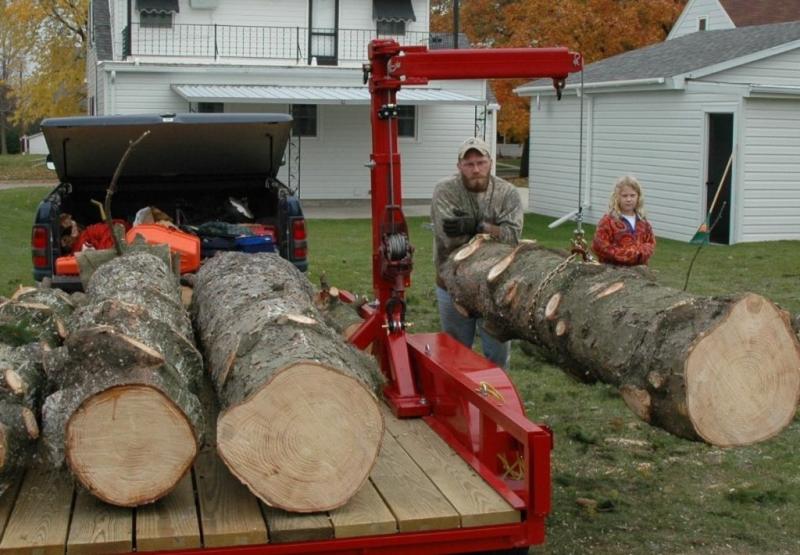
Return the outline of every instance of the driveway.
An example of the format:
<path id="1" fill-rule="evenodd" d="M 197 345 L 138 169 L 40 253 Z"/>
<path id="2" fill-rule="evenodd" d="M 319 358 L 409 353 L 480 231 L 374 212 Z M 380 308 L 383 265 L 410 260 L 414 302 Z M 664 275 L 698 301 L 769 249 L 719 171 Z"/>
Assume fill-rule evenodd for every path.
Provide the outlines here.
<path id="1" fill-rule="evenodd" d="M 312 219 L 363 219 L 371 217 L 371 208 L 369 199 L 331 200 L 301 199 L 304 212 L 307 218 Z M 430 201 L 423 199 L 408 199 L 403 202 L 403 211 L 405 216 L 430 216 Z M 6 181 L 0 183 L 0 190 L 4 190 L 16 188 L 41 187 L 54 188 L 58 183 L 54 181 Z M 524 210 L 527 211 L 528 199 L 528 188 L 517 188 Z"/>

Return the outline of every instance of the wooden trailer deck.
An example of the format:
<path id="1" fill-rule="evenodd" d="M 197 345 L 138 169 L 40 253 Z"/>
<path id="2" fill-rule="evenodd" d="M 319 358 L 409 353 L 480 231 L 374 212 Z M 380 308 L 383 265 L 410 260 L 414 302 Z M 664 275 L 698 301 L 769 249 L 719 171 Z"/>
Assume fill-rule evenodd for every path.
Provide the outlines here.
<path id="1" fill-rule="evenodd" d="M 487 484 L 421 419 L 397 420 L 385 409 L 386 433 L 380 455 L 367 484 L 344 507 L 325 513 L 303 515 L 290 513 L 266 507 L 230 474 L 211 450 L 200 455 L 193 469 L 170 495 L 151 505 L 132 510 L 104 504 L 82 489 L 74 486 L 67 474 L 31 469 L 0 500 L 0 554 L 84 554 L 119 553 L 291 542 L 450 529 L 520 522 L 521 515 Z"/>

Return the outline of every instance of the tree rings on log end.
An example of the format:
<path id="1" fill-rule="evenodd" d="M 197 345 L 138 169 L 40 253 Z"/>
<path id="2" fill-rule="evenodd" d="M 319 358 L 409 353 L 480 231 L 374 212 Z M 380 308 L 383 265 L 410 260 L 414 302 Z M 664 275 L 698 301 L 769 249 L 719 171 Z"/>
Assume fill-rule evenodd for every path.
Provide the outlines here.
<path id="1" fill-rule="evenodd" d="M 312 512 L 330 510 L 343 505 L 357 492 L 367 479 L 378 455 L 384 430 L 383 418 L 375 397 L 356 380 L 317 363 L 302 361 L 281 371 L 243 402 L 230 408 L 220 415 L 217 425 L 218 452 L 232 473 L 268 505 L 295 512 Z"/>
<path id="2" fill-rule="evenodd" d="M 191 424 L 179 407 L 157 388 L 138 384 L 111 387 L 86 399 L 68 421 L 65 433 L 66 460 L 73 474 L 89 491 L 102 500 L 115 505 L 130 507 L 150 503 L 169 493 L 190 468 L 198 452 L 198 444 Z"/>
<path id="3" fill-rule="evenodd" d="M 774 304 L 759 295 L 748 294 L 731 305 L 730 311 L 720 323 L 699 340 L 690 351 L 685 364 L 686 405 L 689 418 L 697 434 L 710 444 L 721 446 L 747 445 L 765 440 L 777 434 L 791 422 L 795 414 L 800 396 L 800 344 Z"/>

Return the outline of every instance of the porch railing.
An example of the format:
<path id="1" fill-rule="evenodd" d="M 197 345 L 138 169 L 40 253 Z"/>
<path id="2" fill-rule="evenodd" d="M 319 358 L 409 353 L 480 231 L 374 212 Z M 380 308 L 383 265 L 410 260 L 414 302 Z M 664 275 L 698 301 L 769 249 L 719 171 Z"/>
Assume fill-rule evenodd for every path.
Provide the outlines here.
<path id="1" fill-rule="evenodd" d="M 123 31 L 123 55 L 128 56 L 153 56 L 207 58 L 240 58 L 292 60 L 297 63 L 310 62 L 316 57 L 320 63 L 360 62 L 367 60 L 367 47 L 370 41 L 378 36 L 375 29 L 341 29 L 335 30 L 315 29 L 310 33 L 307 27 L 275 27 L 209 24 L 175 24 L 170 27 L 144 27 L 135 23 Z M 403 35 L 382 35 L 382 38 L 393 38 L 403 45 L 423 45 L 434 46 L 440 39 L 440 34 L 424 32 L 408 32 Z"/>

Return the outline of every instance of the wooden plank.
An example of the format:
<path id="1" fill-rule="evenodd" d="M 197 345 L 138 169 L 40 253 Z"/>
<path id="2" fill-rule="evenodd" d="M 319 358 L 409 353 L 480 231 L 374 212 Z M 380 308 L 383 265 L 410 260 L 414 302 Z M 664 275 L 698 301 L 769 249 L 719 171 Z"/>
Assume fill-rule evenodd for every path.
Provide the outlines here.
<path id="1" fill-rule="evenodd" d="M 12 478 L 9 478 L 7 483 L 9 484 L 6 490 L 0 498 L 0 537 L 2 537 L 4 531 L 15 503 L 22 481 L 23 476 L 21 472 L 20 474 Z"/>
<path id="2" fill-rule="evenodd" d="M 458 528 L 460 521 L 458 513 L 420 468 L 414 462 L 391 434 L 387 433 L 384 438 L 380 454 L 371 475 L 372 481 L 398 521 L 398 527 L 401 532 Z"/>
<path id="3" fill-rule="evenodd" d="M 201 546 L 201 540 L 190 473 L 187 474 L 170 494 L 155 503 L 137 509 L 136 516 L 136 532 L 135 543 L 138 551 L 147 551 L 194 548 Z"/>
<path id="4" fill-rule="evenodd" d="M 353 537 L 396 533 L 398 529 L 396 520 L 388 507 L 380 496 L 372 483 L 368 481 L 346 505 L 330 512 L 330 516 L 336 538 Z"/>
<path id="5" fill-rule="evenodd" d="M 96 498 L 83 488 L 78 488 L 67 545 L 67 555 L 101 555 L 107 553 L 128 553 L 133 550 L 132 539 L 132 509 L 114 506 L 103 502 Z"/>
<path id="6" fill-rule="evenodd" d="M 387 428 L 390 432 L 451 503 L 461 516 L 461 526 L 466 527 L 520 522 L 520 513 L 509 504 L 489 485 L 421 419 L 408 419 L 400 420 L 390 417 L 386 411 L 385 418 Z"/>
<path id="7" fill-rule="evenodd" d="M 0 545 L 0 553 L 11 554 L 63 555 L 67 537 L 73 492 L 73 483 L 71 477 L 65 472 L 58 472 L 42 469 L 30 469 L 26 474 Z"/>
<path id="8" fill-rule="evenodd" d="M 282 543 L 294 541 L 324 540 L 333 538 L 333 527 L 327 513 L 310 513 L 306 514 L 294 513 L 289 513 L 285 511 L 267 506 L 262 503 L 262 506 L 268 527 L 271 543 Z"/>
<path id="9" fill-rule="evenodd" d="M 206 451 L 200 454 L 195 464 L 195 468 L 204 544 L 205 548 L 238 545 L 262 544 L 268 541 L 267 528 L 259 506 L 258 499 L 251 494 L 243 484 L 233 477 L 214 451 Z"/>

